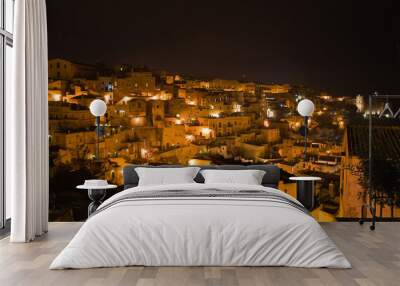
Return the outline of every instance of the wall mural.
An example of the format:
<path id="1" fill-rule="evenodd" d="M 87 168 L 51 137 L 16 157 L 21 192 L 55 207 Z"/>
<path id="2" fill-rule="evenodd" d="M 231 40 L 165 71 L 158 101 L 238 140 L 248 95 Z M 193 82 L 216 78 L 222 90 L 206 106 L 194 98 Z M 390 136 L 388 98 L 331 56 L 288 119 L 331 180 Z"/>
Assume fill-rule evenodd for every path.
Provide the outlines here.
<path id="1" fill-rule="evenodd" d="M 399 93 L 399 18 L 389 4 L 354 3 L 350 1 L 315 1 L 311 4 L 306 1 L 253 1 L 246 3 L 238 1 L 113 1 L 112 5 L 93 0 L 79 1 L 79 5 L 70 0 L 47 1 L 49 48 L 49 74 L 50 220 L 67 221 L 87 219 L 88 192 L 75 189 L 87 179 L 103 178 L 120 187 L 107 191 L 107 197 L 122 190 L 122 169 L 127 164 L 172 164 L 195 165 L 222 164 L 274 164 L 282 170 L 280 189 L 296 198 L 296 182 L 288 179 L 293 176 L 307 175 L 323 178 L 316 182 L 315 207 L 311 214 L 320 221 L 355 220 L 361 217 L 362 207 L 373 196 L 380 198 L 376 206 L 377 216 L 392 219 L 400 219 L 400 98 L 377 96 L 369 107 L 369 95 L 377 90 L 382 95 Z M 106 111 L 98 123 L 88 107 L 96 98 L 106 102 Z M 305 99 L 311 100 L 316 108 L 306 122 L 297 109 L 299 102 Z M 373 121 L 372 159 L 368 157 L 369 115 Z M 307 122 L 307 154 L 303 154 Z M 373 176 L 369 175 L 371 163 Z M 361 6 L 363 13 L 356 13 Z"/>
<path id="2" fill-rule="evenodd" d="M 348 97 L 337 97 L 314 89 L 296 85 L 259 83 L 216 78 L 204 79 L 161 71 L 123 65 L 110 69 L 100 69 L 96 66 L 78 63 L 65 59 L 58 58 L 49 60 L 49 111 L 51 176 L 50 215 L 52 220 L 83 220 L 86 216 L 87 196 L 85 192 L 75 190 L 75 186 L 90 178 L 105 178 L 116 185 L 122 185 L 122 169 L 125 164 L 180 164 L 197 165 L 220 164 L 275 164 L 282 169 L 282 178 L 279 189 L 296 197 L 296 183 L 289 180 L 290 176 L 303 174 L 321 177 L 323 181 L 317 182 L 317 206 L 311 213 L 320 221 L 330 221 L 352 219 L 361 217 L 362 193 L 367 187 L 365 163 L 368 146 L 368 112 L 364 96 Z M 400 128 L 386 102 L 376 101 L 372 113 L 376 122 L 384 115 L 384 127 L 374 128 L 374 136 L 379 157 L 375 163 L 377 167 L 377 187 L 383 192 L 398 192 L 398 168 Z M 305 97 L 315 103 L 315 111 L 308 120 L 309 134 L 307 157 L 304 162 L 304 138 L 302 132 L 303 119 L 296 110 L 298 102 Z M 88 108 L 94 99 L 100 99 L 107 103 L 107 112 L 100 120 L 99 160 L 96 160 L 96 129 L 95 118 Z M 393 199 L 377 211 L 384 216 L 400 217 L 398 197 L 392 195 Z M 382 147 L 383 142 L 391 143 Z"/>

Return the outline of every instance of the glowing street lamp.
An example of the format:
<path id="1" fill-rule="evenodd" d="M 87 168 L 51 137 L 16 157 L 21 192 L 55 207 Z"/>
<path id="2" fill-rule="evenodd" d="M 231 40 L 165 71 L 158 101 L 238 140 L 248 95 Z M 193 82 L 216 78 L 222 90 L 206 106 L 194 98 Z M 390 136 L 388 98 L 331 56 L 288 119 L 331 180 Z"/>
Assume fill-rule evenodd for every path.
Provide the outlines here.
<path id="1" fill-rule="evenodd" d="M 311 117 L 315 109 L 314 103 L 311 100 L 307 99 L 303 99 L 298 103 L 297 110 L 300 115 L 304 117 L 304 135 L 305 139 L 304 152 L 304 160 L 308 159 L 307 158 L 307 141 L 308 125 L 308 121 L 309 117 Z"/>
<path id="2" fill-rule="evenodd" d="M 99 99 L 94 99 L 91 103 L 89 107 L 91 114 L 96 117 L 96 127 L 97 125 L 96 136 L 96 160 L 99 160 L 99 147 L 100 129 L 100 117 L 104 115 L 105 114 L 107 110 L 107 106 L 105 102 L 104 101 Z"/>

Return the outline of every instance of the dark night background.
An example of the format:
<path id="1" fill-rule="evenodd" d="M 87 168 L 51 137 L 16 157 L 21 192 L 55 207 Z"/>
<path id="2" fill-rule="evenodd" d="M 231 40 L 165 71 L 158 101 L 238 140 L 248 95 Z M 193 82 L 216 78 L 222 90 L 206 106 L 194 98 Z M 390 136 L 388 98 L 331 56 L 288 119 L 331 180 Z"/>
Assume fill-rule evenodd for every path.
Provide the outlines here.
<path id="1" fill-rule="evenodd" d="M 140 64 L 155 68 L 201 76 L 216 76 L 231 79 L 243 79 L 267 82 L 303 84 L 332 92 L 338 95 L 352 95 L 377 90 L 381 92 L 400 92 L 400 11 L 393 1 L 354 1 L 350 0 L 330 1 L 189 1 L 128 1 L 116 0 L 110 1 L 88 0 L 48 0 L 49 57 L 61 57 L 89 63 L 101 61 L 111 64 L 125 63 Z"/>

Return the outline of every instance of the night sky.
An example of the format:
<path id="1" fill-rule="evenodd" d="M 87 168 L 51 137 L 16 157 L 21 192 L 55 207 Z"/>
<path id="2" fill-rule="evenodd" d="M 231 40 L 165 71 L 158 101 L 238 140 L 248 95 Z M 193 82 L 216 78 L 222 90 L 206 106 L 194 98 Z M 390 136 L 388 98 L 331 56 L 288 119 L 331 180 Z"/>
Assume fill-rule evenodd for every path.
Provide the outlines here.
<path id="1" fill-rule="evenodd" d="M 75 0 L 48 0 L 49 58 L 62 57 L 77 61 L 92 63 L 100 61 L 110 64 L 128 63 L 148 66 L 154 68 L 200 76 L 213 76 L 234 79 L 244 79 L 266 82 L 304 84 L 340 95 L 350 95 L 374 91 L 400 93 L 400 9 L 394 5 L 395 1 L 344 0 L 330 1 L 301 0 L 253 1 L 185 1 Z"/>

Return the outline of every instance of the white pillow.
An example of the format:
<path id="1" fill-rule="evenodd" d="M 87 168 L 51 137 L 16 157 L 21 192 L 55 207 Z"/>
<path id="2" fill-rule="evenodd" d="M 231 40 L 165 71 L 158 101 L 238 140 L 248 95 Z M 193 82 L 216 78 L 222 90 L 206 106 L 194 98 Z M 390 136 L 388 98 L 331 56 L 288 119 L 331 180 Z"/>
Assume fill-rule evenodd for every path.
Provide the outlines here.
<path id="1" fill-rule="evenodd" d="M 202 170 L 201 173 L 205 180 L 205 184 L 216 183 L 239 184 L 257 185 L 261 185 L 264 176 L 266 172 L 261 170 Z"/>
<path id="2" fill-rule="evenodd" d="M 201 168 L 195 167 L 173 168 L 154 168 L 138 167 L 134 169 L 138 175 L 139 179 L 138 186 L 156 185 L 175 184 L 195 183 L 194 179 Z"/>

